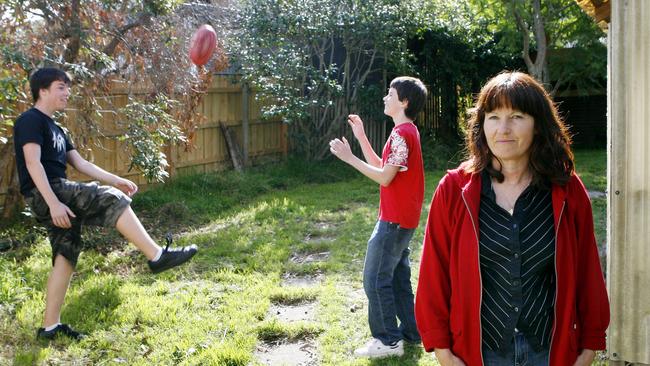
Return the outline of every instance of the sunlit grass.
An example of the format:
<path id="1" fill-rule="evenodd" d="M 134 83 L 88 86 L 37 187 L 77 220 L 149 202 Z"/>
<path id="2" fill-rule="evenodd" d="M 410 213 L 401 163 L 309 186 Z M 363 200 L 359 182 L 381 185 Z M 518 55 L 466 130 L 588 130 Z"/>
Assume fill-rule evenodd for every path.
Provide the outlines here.
<path id="1" fill-rule="evenodd" d="M 44 302 L 44 288 L 51 265 L 49 244 L 41 233 L 27 246 L 3 253 L 0 257 L 0 364 L 31 365 L 35 364 L 222 365 L 248 365 L 254 363 L 254 351 L 259 343 L 306 339 L 314 342 L 320 365 L 437 365 L 435 361 L 419 347 L 407 347 L 405 358 L 371 362 L 353 358 L 352 351 L 370 337 L 366 319 L 367 307 L 360 280 L 367 240 L 377 219 L 378 187 L 338 162 L 316 166 L 290 162 L 276 167 L 266 167 L 242 174 L 224 173 L 186 177 L 135 196 L 134 207 L 157 238 L 169 227 L 174 228 L 178 244 L 196 243 L 201 250 L 190 264 L 155 276 L 148 272 L 144 257 L 131 247 L 107 240 L 110 251 L 97 244 L 82 254 L 63 309 L 62 320 L 89 334 L 89 338 L 77 343 L 62 338 L 46 345 L 35 341 L 36 328 L 41 325 Z M 268 309 L 272 304 L 289 305 L 315 303 L 314 320 L 286 324 L 268 317 Z M 424 227 L 431 196 L 443 172 L 427 172 L 426 193 L 421 222 L 412 240 L 413 282 L 415 286 Z M 318 279 L 310 288 L 284 287 L 282 279 L 288 273 L 295 275 L 307 274 Z M 588 187 L 601 181 L 604 172 L 603 163 L 589 163 L 593 177 L 585 180 Z M 597 231 L 604 217 L 605 199 L 593 201 Z M 298 264 L 295 257 L 327 252 L 327 260 Z M 578 154 L 578 172 L 588 159 L 602 161 L 600 152 Z"/>

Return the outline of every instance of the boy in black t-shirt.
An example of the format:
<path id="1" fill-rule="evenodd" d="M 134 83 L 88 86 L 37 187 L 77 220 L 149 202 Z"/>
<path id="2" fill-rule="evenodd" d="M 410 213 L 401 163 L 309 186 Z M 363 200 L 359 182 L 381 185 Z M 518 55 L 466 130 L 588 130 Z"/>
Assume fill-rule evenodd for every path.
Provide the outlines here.
<path id="1" fill-rule="evenodd" d="M 44 68 L 36 71 L 30 79 L 30 86 L 35 104 L 32 108 L 20 115 L 14 126 L 14 141 L 21 191 L 37 220 L 47 228 L 52 251 L 53 268 L 48 279 L 44 323 L 44 327 L 38 329 L 37 338 L 52 339 L 59 333 L 78 340 L 84 336 L 65 324 L 60 324 L 60 313 L 74 268 L 81 250 L 81 225 L 113 226 L 148 258 L 148 264 L 153 273 L 157 273 L 179 265 L 189 260 L 198 251 L 195 245 L 170 249 L 171 237 L 167 237 L 167 246 L 163 249 L 154 242 L 130 207 L 131 197 L 139 188 L 132 181 L 117 176 L 102 169 L 82 158 L 61 128 L 55 124 L 52 118 L 53 113 L 66 108 L 71 80 L 65 72 L 54 68 Z M 81 173 L 108 184 L 82 183 L 67 180 L 66 171 L 67 162 Z"/>

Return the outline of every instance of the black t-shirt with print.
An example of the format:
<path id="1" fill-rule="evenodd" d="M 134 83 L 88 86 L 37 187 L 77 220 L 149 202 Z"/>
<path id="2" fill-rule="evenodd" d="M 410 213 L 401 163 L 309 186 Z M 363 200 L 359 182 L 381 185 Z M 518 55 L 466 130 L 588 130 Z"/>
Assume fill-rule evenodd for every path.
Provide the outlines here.
<path id="1" fill-rule="evenodd" d="M 22 195 L 27 195 L 35 186 L 26 166 L 23 148 L 26 143 L 35 143 L 41 146 L 41 162 L 47 175 L 48 179 L 61 178 L 67 178 L 66 173 L 66 152 L 75 149 L 69 139 L 61 128 L 55 124 L 54 120 L 34 107 L 19 116 L 14 126 L 14 141 L 16 156 L 16 163 L 19 176 L 20 187 Z"/>

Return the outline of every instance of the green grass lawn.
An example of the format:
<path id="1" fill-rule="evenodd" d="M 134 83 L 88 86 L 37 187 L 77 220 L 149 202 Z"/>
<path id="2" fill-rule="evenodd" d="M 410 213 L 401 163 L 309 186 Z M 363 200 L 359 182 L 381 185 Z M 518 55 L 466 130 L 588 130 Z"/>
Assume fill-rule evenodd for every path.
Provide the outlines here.
<path id="1" fill-rule="evenodd" d="M 588 189 L 591 190 L 604 192 L 607 187 L 607 178 L 606 174 L 607 162 L 606 150 L 602 149 L 580 149 L 574 151 L 576 169 L 579 175 Z"/>
<path id="2" fill-rule="evenodd" d="M 361 275 L 366 243 L 375 222 L 378 202 L 378 187 L 338 161 L 312 167 L 302 162 L 290 161 L 279 165 L 256 168 L 244 174 L 230 172 L 184 177 L 136 196 L 133 206 L 155 238 L 161 238 L 166 231 L 174 230 L 179 244 L 196 243 L 201 250 L 191 263 L 179 269 L 152 276 L 148 271 L 143 257 L 111 231 L 90 229 L 85 236 L 91 244 L 81 257 L 64 306 L 62 318 L 90 336 L 77 344 L 62 338 L 48 345 L 35 341 L 35 331 L 41 324 L 44 301 L 44 287 L 50 268 L 50 248 L 42 233 L 28 234 L 30 221 L 3 231 L 3 235 L 20 237 L 21 246 L 0 255 L 0 364 L 28 365 L 37 364 L 120 365 L 255 365 L 254 353 L 260 342 L 273 343 L 306 339 L 314 342 L 319 365 L 437 365 L 435 361 L 419 347 L 408 347 L 404 358 L 372 362 L 353 358 L 352 351 L 369 337 Z M 315 301 L 314 321 L 283 323 L 268 315 L 271 304 L 294 304 Z M 589 159 L 590 184 L 600 184 L 604 171 L 603 154 L 596 152 L 578 154 L 578 170 Z M 286 274 L 311 276 L 320 280 L 310 287 L 299 289 L 281 285 Z M 443 171 L 427 172 L 426 195 L 421 222 L 426 220 L 429 201 Z M 420 225 L 412 241 L 413 278 L 416 282 L 424 225 Z M 301 263 L 295 259 L 327 253 L 328 260 Z M 596 211 L 605 209 L 604 200 L 594 204 Z"/>
<path id="3" fill-rule="evenodd" d="M 605 192 L 607 188 L 607 155 L 605 149 L 593 150 L 578 150 L 574 151 L 575 157 L 576 169 L 588 190 L 593 191 Z M 593 210 L 596 239 L 602 254 L 606 253 L 606 221 L 607 199 L 603 197 L 592 199 L 592 210 Z M 604 271 L 606 264 L 603 257 L 601 263 Z"/>

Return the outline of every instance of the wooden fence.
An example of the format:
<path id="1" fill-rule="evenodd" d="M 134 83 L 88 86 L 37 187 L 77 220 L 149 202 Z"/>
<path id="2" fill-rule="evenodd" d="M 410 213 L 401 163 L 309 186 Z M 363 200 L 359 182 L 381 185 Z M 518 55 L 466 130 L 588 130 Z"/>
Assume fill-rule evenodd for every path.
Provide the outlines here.
<path id="1" fill-rule="evenodd" d="M 287 155 L 287 132 L 286 125 L 280 121 L 261 121 L 260 108 L 254 97 L 254 93 L 237 81 L 235 76 L 215 76 L 197 110 L 206 117 L 197 127 L 192 148 L 187 151 L 184 146 L 170 146 L 165 149 L 169 166 L 168 171 L 172 177 L 193 172 L 208 172 L 229 169 L 232 163 L 220 125 L 222 123 L 233 131 L 236 141 L 251 164 L 264 161 L 277 160 Z M 117 139 L 121 132 L 115 128 L 116 113 L 112 110 L 100 111 L 99 131 L 92 133 L 89 146 L 79 151 L 82 155 L 100 167 L 118 175 L 132 180 L 142 187 L 149 184 L 137 169 L 129 170 L 130 158 L 125 144 Z M 124 107 L 128 101 L 128 89 L 119 86 L 112 89 L 109 97 L 114 109 Z M 90 180 L 71 168 L 67 170 L 69 178 L 75 180 Z M 0 202 L 5 202 L 4 198 L 8 187 L 0 186 Z M 73 110 L 68 113 L 68 118 L 75 118 Z"/>

